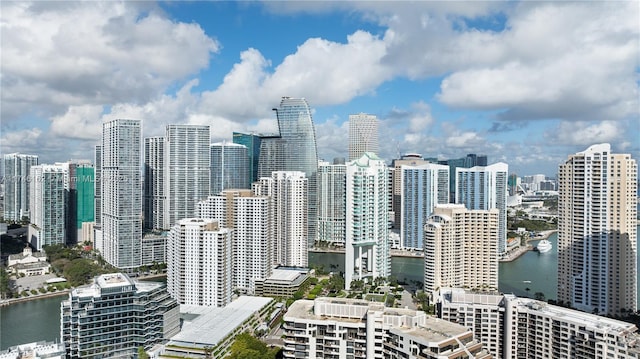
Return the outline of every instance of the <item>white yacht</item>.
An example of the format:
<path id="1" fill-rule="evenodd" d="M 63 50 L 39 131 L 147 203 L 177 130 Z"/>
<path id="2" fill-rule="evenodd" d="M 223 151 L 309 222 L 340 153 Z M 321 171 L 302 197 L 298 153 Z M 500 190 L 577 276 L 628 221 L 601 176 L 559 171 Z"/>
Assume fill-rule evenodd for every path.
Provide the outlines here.
<path id="1" fill-rule="evenodd" d="M 550 251 L 552 248 L 552 243 L 549 241 L 545 239 L 540 241 L 539 241 L 536 248 L 540 253 L 544 253 Z"/>

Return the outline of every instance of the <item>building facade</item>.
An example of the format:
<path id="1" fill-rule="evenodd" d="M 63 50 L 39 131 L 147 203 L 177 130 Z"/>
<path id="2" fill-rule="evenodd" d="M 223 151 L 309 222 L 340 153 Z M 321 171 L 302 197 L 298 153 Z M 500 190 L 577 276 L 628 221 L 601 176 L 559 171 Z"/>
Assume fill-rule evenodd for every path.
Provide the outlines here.
<path id="1" fill-rule="evenodd" d="M 474 338 L 472 331 L 462 326 L 437 319 L 419 311 L 397 308 L 387 308 L 381 303 L 342 298 L 318 298 L 314 301 L 300 300 L 293 303 L 284 316 L 284 358 L 419 358 L 435 359 L 440 358 L 492 358 L 490 354 L 483 349 L 483 344 Z"/>
<path id="2" fill-rule="evenodd" d="M 248 170 L 250 166 L 247 147 L 236 143 L 219 142 L 210 145 L 211 166 L 210 195 L 216 195 L 226 189 L 248 189 L 251 187 L 250 176 Z"/>
<path id="3" fill-rule="evenodd" d="M 498 246 L 498 254 L 501 255 L 506 252 L 507 244 L 507 208 L 508 188 L 507 184 L 508 174 L 508 165 L 505 163 L 497 163 L 487 166 L 477 166 L 469 168 L 456 168 L 456 199 L 455 203 L 463 204 L 469 209 L 473 210 L 477 209 L 482 210 L 497 208 L 499 211 Z"/>
<path id="4" fill-rule="evenodd" d="M 453 159 L 442 160 L 438 160 L 437 163 L 450 166 L 450 178 L 455 179 L 456 177 L 456 170 L 458 167 L 463 168 L 469 168 L 479 166 L 487 166 L 488 164 L 486 155 L 467 154 L 469 155 L 461 158 Z M 452 180 L 450 184 L 450 203 L 456 203 L 456 193 L 457 189 L 455 180 Z"/>
<path id="5" fill-rule="evenodd" d="M 165 157 L 164 146 L 165 142 L 164 137 L 152 137 L 144 139 L 144 225 L 145 229 L 165 229 L 165 207 L 166 202 L 165 187 Z"/>
<path id="6" fill-rule="evenodd" d="M 266 196 L 271 197 L 272 205 L 273 222 L 275 227 L 274 233 L 275 237 L 273 251 L 273 264 L 291 267 L 308 267 L 308 212 L 308 180 L 303 172 L 295 171 L 278 171 L 272 173 L 271 178 L 261 178 L 253 186 L 254 193 L 259 196 Z"/>
<path id="7" fill-rule="evenodd" d="M 31 167 L 30 171 L 32 179 L 30 183 L 30 222 L 28 230 L 29 241 L 34 248 L 39 251 L 46 245 L 65 244 L 67 225 L 67 218 L 68 192 L 64 185 L 68 180 L 68 173 L 63 167 L 54 165 L 37 165 Z"/>
<path id="8" fill-rule="evenodd" d="M 419 154 L 406 154 L 398 159 L 394 159 L 390 168 L 391 186 L 392 192 L 390 197 L 391 205 L 391 213 L 392 227 L 395 229 L 401 229 L 402 184 L 402 172 L 401 170 L 402 166 L 419 166 L 431 163 L 427 160 L 426 160 Z"/>
<path id="9" fill-rule="evenodd" d="M 167 125 L 166 130 L 164 149 L 165 153 L 164 165 L 165 187 L 164 224 L 163 229 L 168 229 L 182 219 L 196 217 L 196 204 L 200 201 L 206 199 L 209 194 L 210 184 L 210 168 L 211 164 L 210 153 L 210 126 L 198 125 Z"/>
<path id="10" fill-rule="evenodd" d="M 21 221 L 23 217 L 29 217 L 29 198 L 30 168 L 38 164 L 38 156 L 34 155 L 28 155 L 16 153 L 3 155 L 4 185 L 4 219 L 10 221 Z"/>
<path id="11" fill-rule="evenodd" d="M 349 154 L 349 161 L 352 161 L 361 157 L 366 152 L 379 153 L 379 143 L 378 120 L 376 116 L 362 113 L 349 116 L 349 146 L 348 150 Z"/>
<path id="12" fill-rule="evenodd" d="M 436 206 L 424 227 L 424 291 L 430 293 L 440 287 L 464 287 L 479 290 L 498 290 L 498 262 L 497 249 L 498 227 L 498 210 L 468 210 L 462 205 L 446 204 Z"/>
<path id="13" fill-rule="evenodd" d="M 636 161 L 627 154 L 613 154 L 609 144 L 598 144 L 568 157 L 564 164 L 559 165 L 558 230 L 558 300 L 579 310 L 612 315 L 623 315 L 637 310 L 637 225 L 636 221 L 637 213 L 638 168 Z"/>
<path id="14" fill-rule="evenodd" d="M 388 224 L 389 220 L 388 205 L 388 180 L 387 167 L 383 160 L 372 153 L 365 153 L 362 157 L 349 163 L 346 170 L 346 228 L 345 251 L 345 289 L 350 289 L 352 280 L 374 279 L 380 277 L 387 277 L 391 274 L 390 267 L 391 263 Z"/>
<path id="15" fill-rule="evenodd" d="M 198 203 L 199 218 L 207 218 L 218 219 L 223 227 L 232 229 L 232 251 L 233 255 L 232 268 L 232 285 L 234 289 L 249 293 L 254 293 L 256 281 L 270 276 L 272 272 L 275 235 L 275 229 L 273 218 L 271 198 L 267 196 L 255 196 L 251 190 L 224 190 L 217 196 L 211 196 L 206 200 Z"/>
<path id="16" fill-rule="evenodd" d="M 129 119 L 114 119 L 103 123 L 103 133 L 101 149 L 100 187 L 101 191 L 101 225 L 102 231 L 99 250 L 106 261 L 117 268 L 133 268 L 141 266 L 142 214 L 142 188 L 140 178 L 141 152 L 142 143 L 141 132 L 141 121 Z"/>
<path id="17" fill-rule="evenodd" d="M 424 224 L 436 205 L 448 203 L 449 197 L 449 170 L 448 166 L 435 164 L 422 164 L 424 165 L 414 166 L 406 165 L 401 167 L 401 232 L 401 243 L 404 248 L 422 250 L 423 246 Z"/>
<path id="18" fill-rule="evenodd" d="M 343 161 L 334 162 L 333 164 L 320 160 L 318 170 L 318 243 L 325 244 L 344 246 L 346 234 L 346 166 Z"/>
<path id="19" fill-rule="evenodd" d="M 634 324 L 582 312 L 553 305 L 527 298 L 518 298 L 511 294 L 490 294 L 476 293 L 459 288 L 441 288 L 438 292 L 436 303 L 437 315 L 441 318 L 464 326 L 473 331 L 476 339 L 481 341 L 495 358 L 527 358 L 536 359 L 559 358 L 594 359 L 617 358 L 640 358 L 640 337 Z"/>
<path id="20" fill-rule="evenodd" d="M 307 210 L 308 221 L 307 238 L 309 247 L 314 244 L 317 236 L 317 180 L 318 160 L 315 130 L 311 114 L 311 110 L 306 100 L 302 98 L 283 97 L 278 108 L 275 109 L 277 117 L 279 132 L 279 137 L 263 137 L 261 143 L 259 170 L 259 177 L 270 177 L 273 171 L 299 171 L 304 173 L 308 181 Z"/>
<path id="21" fill-rule="evenodd" d="M 231 230 L 221 227 L 217 220 L 207 219 L 187 218 L 172 227 L 167 240 L 167 288 L 172 297 L 181 304 L 223 307 L 231 301 L 232 289 L 232 245 Z"/>
<path id="22" fill-rule="evenodd" d="M 247 170 L 249 183 L 253 183 L 259 178 L 258 174 L 258 170 L 260 154 L 261 143 L 263 135 L 259 134 L 250 134 L 237 132 L 233 132 L 233 143 L 243 145 L 247 148 L 248 164 L 248 168 Z"/>
<path id="23" fill-rule="evenodd" d="M 135 282 L 121 272 L 97 276 L 92 284 L 72 289 L 67 300 L 61 302 L 61 339 L 65 346 L 67 358 L 136 357 L 139 347 L 149 350 L 153 345 L 162 343 L 164 338 L 168 338 L 180 332 L 180 316 L 178 303 L 170 297 L 162 283 L 156 282 Z"/>

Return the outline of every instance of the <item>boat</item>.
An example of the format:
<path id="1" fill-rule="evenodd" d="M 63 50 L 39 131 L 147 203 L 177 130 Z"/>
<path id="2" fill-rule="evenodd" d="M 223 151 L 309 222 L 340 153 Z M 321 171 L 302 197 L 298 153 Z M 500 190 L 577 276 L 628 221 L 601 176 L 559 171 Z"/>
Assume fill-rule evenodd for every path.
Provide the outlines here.
<path id="1" fill-rule="evenodd" d="M 543 240 L 542 240 L 537 244 L 536 249 L 541 253 L 549 252 L 552 248 L 552 246 L 551 242 L 545 239 Z"/>

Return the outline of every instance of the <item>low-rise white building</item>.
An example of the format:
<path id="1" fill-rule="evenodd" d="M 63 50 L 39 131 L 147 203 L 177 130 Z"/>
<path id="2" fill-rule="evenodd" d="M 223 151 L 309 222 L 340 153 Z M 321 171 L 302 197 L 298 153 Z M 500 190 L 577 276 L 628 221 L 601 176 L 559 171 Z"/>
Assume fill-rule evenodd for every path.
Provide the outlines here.
<path id="1" fill-rule="evenodd" d="M 381 303 L 352 299 L 322 297 L 314 301 L 302 300 L 294 302 L 284 316 L 284 358 L 470 358 L 492 358 L 479 341 L 475 340 L 472 331 L 462 326 L 445 321 L 416 310 L 393 308 L 387 308 Z"/>
<path id="2" fill-rule="evenodd" d="M 60 343 L 40 341 L 41 342 L 36 342 L 9 347 L 8 349 L 0 352 L 0 359 L 64 359 L 66 354 L 64 344 Z"/>
<path id="3" fill-rule="evenodd" d="M 42 275 L 50 272 L 51 265 L 46 260 L 46 253 L 42 251 L 34 253 L 28 245 L 23 251 L 22 254 L 15 254 L 9 256 L 7 265 L 9 270 L 18 275 L 22 273 L 27 276 Z"/>
<path id="4" fill-rule="evenodd" d="M 459 289 L 441 288 L 437 293 L 437 311 L 440 318 L 465 326 L 474 332 L 476 338 L 484 343 L 489 351 L 497 358 L 529 358 L 533 359 L 560 358 L 581 358 L 588 359 L 607 358 L 640 358 L 640 337 L 634 324 L 553 305 L 527 298 L 519 298 L 511 294 L 498 295 L 478 294 Z"/>

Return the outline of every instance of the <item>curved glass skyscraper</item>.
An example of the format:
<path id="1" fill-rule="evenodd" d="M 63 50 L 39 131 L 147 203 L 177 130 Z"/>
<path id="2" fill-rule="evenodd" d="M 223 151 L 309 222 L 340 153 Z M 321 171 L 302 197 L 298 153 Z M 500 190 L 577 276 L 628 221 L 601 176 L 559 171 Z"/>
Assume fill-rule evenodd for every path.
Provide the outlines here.
<path id="1" fill-rule="evenodd" d="M 311 115 L 310 107 L 304 98 L 297 98 L 283 97 L 279 107 L 275 109 L 277 116 L 280 137 L 263 138 L 261 145 L 261 152 L 259 170 L 260 176 L 269 176 L 272 171 L 303 171 L 308 181 L 308 239 L 310 246 L 315 242 L 317 229 L 317 178 L 318 161 L 315 131 Z M 271 156 L 263 156 L 263 150 L 270 150 Z"/>

